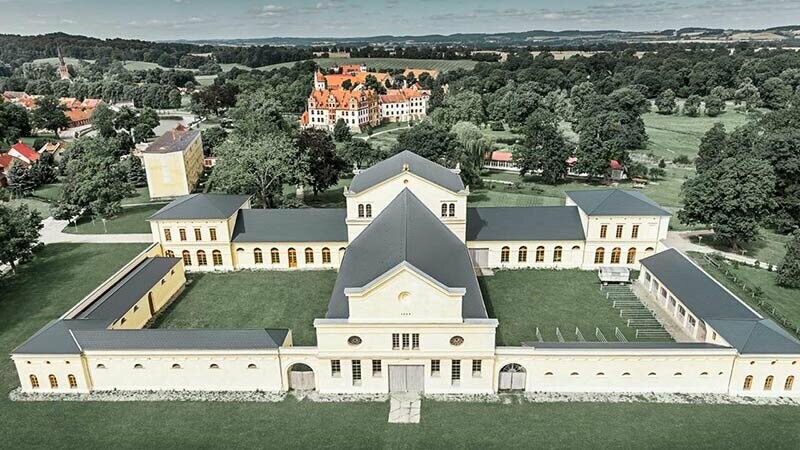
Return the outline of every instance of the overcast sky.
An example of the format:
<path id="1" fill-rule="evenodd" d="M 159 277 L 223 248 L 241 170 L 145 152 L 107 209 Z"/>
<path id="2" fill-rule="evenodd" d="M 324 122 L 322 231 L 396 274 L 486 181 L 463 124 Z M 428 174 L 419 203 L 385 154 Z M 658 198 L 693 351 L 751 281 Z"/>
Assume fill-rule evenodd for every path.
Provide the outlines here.
<path id="1" fill-rule="evenodd" d="M 591 30 L 596 29 L 649 30 L 695 26 L 722 28 L 759 28 L 800 23 L 800 0 L 646 0 L 642 1 L 546 0 L 271 0 L 264 1 L 240 0 L 0 0 L 0 33 L 35 34 L 57 31 L 101 37 L 119 37 L 151 40 L 172 39 L 241 38 L 284 36 L 303 37 L 346 37 L 385 34 L 430 34 L 437 33 L 522 31 L 536 29 L 558 30 L 571 29 Z"/>

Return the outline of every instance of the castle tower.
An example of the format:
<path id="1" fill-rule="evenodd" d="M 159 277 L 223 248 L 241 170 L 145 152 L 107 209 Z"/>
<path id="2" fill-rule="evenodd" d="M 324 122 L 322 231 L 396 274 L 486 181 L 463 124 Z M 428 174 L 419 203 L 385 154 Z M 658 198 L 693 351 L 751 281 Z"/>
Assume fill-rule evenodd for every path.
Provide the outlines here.
<path id="1" fill-rule="evenodd" d="M 314 79 L 314 89 L 317 90 L 326 90 L 327 88 L 327 83 L 324 75 L 321 71 L 317 71 L 315 74 Z"/>
<path id="2" fill-rule="evenodd" d="M 57 53 L 59 64 L 58 72 L 61 80 L 70 80 L 70 76 L 69 71 L 65 63 L 65 62 L 59 46 L 57 49 Z"/>

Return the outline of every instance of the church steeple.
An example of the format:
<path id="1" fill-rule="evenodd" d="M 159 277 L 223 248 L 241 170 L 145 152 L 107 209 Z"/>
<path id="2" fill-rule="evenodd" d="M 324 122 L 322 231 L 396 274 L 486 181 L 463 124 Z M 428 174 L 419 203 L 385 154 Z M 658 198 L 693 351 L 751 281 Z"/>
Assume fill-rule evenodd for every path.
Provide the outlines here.
<path id="1" fill-rule="evenodd" d="M 61 80 L 70 80 L 70 76 L 69 71 L 65 63 L 60 47 L 57 47 L 57 53 L 59 65 L 58 71 Z"/>

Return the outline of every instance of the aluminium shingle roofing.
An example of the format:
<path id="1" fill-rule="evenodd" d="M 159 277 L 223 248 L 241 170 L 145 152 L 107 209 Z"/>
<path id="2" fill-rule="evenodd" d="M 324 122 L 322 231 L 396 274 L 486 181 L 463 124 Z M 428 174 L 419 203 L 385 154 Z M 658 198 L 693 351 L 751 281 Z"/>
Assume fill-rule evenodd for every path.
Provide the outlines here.
<path id="1" fill-rule="evenodd" d="M 671 214 L 649 198 L 638 191 L 615 189 L 598 189 L 596 190 L 569 191 L 565 194 L 570 198 L 589 216 L 615 216 L 624 215 L 657 216 L 670 216 Z"/>
<path id="2" fill-rule="evenodd" d="M 466 247 L 409 189 L 404 189 L 347 247 L 329 303 L 326 318 L 343 319 L 349 316 L 348 300 L 344 292 L 345 288 L 361 288 L 405 261 L 443 285 L 452 288 L 466 288 L 462 303 L 462 318 L 488 318 L 482 295 Z"/>
<path id="3" fill-rule="evenodd" d="M 772 320 L 767 319 L 725 320 L 716 320 L 712 319 L 707 322 L 713 329 L 742 354 L 800 354 L 800 342 L 794 337 Z"/>
<path id="4" fill-rule="evenodd" d="M 111 324 L 127 312 L 155 286 L 180 262 L 179 258 L 154 257 L 143 260 L 90 305 L 74 318 L 79 319 L 89 319 L 100 320 L 107 324 Z"/>
<path id="5" fill-rule="evenodd" d="M 198 219 L 226 219 L 232 216 L 238 210 L 249 200 L 249 196 L 245 195 L 217 194 L 189 194 L 191 195 L 182 196 L 174 200 L 149 217 L 148 220 L 175 220 Z"/>
<path id="6" fill-rule="evenodd" d="M 57 319 L 50 322 L 18 347 L 12 351 L 12 354 L 37 354 L 41 355 L 46 354 L 62 354 L 79 355 L 81 351 L 71 334 L 76 330 L 103 329 L 106 325 L 105 321 L 99 320 L 87 320 Z"/>
<path id="7" fill-rule="evenodd" d="M 711 319 L 756 319 L 761 318 L 735 296 L 723 287 L 681 253 L 674 249 L 669 249 L 640 260 L 641 264 L 650 272 L 700 319 L 707 321 Z"/>
<path id="8" fill-rule="evenodd" d="M 408 172 L 418 176 L 453 192 L 458 192 L 466 188 L 460 176 L 449 169 L 409 151 L 403 151 L 366 169 L 354 177 L 348 189 L 353 192 L 362 192 L 403 172 L 404 165 L 408 163 Z"/>
<path id="9" fill-rule="evenodd" d="M 556 240 L 584 240 L 585 237 L 577 206 L 554 206 L 552 207 L 491 207 L 467 208 L 467 224 L 466 237 L 467 241 L 493 241 Z"/>
<path id="10" fill-rule="evenodd" d="M 138 329 L 134 330 L 96 330 L 74 331 L 75 339 L 83 350 L 87 351 L 164 350 L 250 350 L 275 349 L 282 345 L 288 333 L 287 329 Z"/>
<path id="11" fill-rule="evenodd" d="M 348 242 L 348 235 L 346 223 L 346 209 L 243 209 L 239 211 L 233 233 L 233 242 L 247 243 L 252 242 Z"/>

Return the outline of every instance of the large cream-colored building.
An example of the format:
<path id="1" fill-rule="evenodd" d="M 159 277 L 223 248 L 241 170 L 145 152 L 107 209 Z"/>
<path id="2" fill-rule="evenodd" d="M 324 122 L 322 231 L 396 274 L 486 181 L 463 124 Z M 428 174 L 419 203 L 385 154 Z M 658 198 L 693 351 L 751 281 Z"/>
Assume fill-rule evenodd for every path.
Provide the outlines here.
<path id="1" fill-rule="evenodd" d="M 800 396 L 794 381 L 800 374 L 800 342 L 775 323 L 759 315 L 678 251 L 662 246 L 670 215 L 640 193 L 617 190 L 571 191 L 564 207 L 468 208 L 468 190 L 457 173 L 406 151 L 358 173 L 345 191 L 346 209 L 254 210 L 245 196 L 193 195 L 178 198 L 151 217 L 154 245 L 59 319 L 47 326 L 12 352 L 23 392 L 84 392 L 96 390 L 266 390 L 314 389 L 327 393 L 491 393 L 499 391 L 708 393 L 756 396 Z M 513 346 L 496 346 L 495 334 L 499 323 L 488 311 L 475 273 L 488 268 L 515 269 L 524 267 L 597 269 L 608 265 L 641 269 L 634 286 L 652 301 L 659 314 L 688 337 L 680 342 L 521 342 Z M 146 322 L 181 289 L 184 270 L 339 270 L 333 292 L 319 292 L 328 299 L 327 313 L 314 321 L 317 346 L 293 346 L 291 329 L 146 329 Z"/>
<path id="2" fill-rule="evenodd" d="M 169 131 L 150 144 L 142 153 L 143 161 L 146 174 L 149 192 L 151 199 L 162 198 L 170 198 L 190 194 L 198 183 L 203 173 L 203 152 L 201 134 L 199 129 L 187 129 L 179 125 L 173 130 Z"/>

